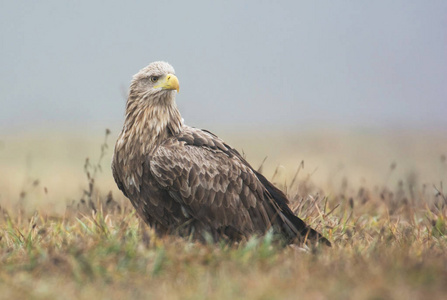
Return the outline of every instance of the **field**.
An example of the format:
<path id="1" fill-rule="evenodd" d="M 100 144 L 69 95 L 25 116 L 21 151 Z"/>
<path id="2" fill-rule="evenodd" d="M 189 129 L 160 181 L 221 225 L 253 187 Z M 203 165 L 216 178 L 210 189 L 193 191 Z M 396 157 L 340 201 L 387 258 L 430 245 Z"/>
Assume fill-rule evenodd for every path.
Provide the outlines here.
<path id="1" fill-rule="evenodd" d="M 325 132 L 304 133 L 220 134 L 225 140 L 243 152 L 255 168 L 261 167 L 264 174 L 287 193 L 297 214 L 332 241 L 332 248 L 322 247 L 312 248 L 296 246 L 282 247 L 275 242 L 273 236 L 255 237 L 245 243 L 234 245 L 222 244 L 201 244 L 174 237 L 160 238 L 136 216 L 129 202 L 116 188 L 110 173 L 110 159 L 116 131 L 104 141 L 104 137 L 77 133 L 4 136 L 0 142 L 0 299 L 177 299 L 442 299 L 447 292 L 447 226 L 447 195 L 441 184 L 447 180 L 447 136 L 441 132 Z"/>

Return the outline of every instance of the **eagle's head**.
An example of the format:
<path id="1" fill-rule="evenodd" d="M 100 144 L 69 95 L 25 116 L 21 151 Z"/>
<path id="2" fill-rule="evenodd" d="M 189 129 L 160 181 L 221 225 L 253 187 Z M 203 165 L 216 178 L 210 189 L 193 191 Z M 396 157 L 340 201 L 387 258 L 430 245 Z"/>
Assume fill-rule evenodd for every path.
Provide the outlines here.
<path id="1" fill-rule="evenodd" d="M 175 74 L 175 70 L 168 62 L 158 61 L 150 64 L 146 67 L 142 69 L 136 74 L 133 77 L 129 92 L 129 96 L 135 96 L 135 97 L 145 101 L 155 101 L 165 99 L 175 99 L 175 92 L 179 92 L 179 82 Z"/>

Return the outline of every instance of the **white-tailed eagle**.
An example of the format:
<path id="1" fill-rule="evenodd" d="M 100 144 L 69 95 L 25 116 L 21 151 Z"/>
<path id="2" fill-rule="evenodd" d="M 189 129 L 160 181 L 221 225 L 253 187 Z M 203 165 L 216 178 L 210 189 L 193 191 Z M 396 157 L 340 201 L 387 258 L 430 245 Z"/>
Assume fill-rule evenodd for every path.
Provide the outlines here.
<path id="1" fill-rule="evenodd" d="M 262 235 L 271 229 L 284 237 L 287 242 L 318 241 L 330 245 L 329 241 L 307 225 L 290 210 L 286 196 L 262 175 L 253 169 L 250 165 L 237 151 L 215 135 L 208 131 L 190 127 L 184 124 L 175 102 L 176 95 L 179 90 L 179 83 L 172 66 L 165 62 L 154 62 L 137 73 L 132 80 L 126 107 L 125 120 L 122 131 L 116 143 L 112 165 L 113 174 L 118 187 L 130 200 L 140 216 L 160 234 L 175 234 L 194 238 L 202 241 L 210 237 L 215 241 L 222 239 L 233 241 L 245 240 L 252 235 Z"/>

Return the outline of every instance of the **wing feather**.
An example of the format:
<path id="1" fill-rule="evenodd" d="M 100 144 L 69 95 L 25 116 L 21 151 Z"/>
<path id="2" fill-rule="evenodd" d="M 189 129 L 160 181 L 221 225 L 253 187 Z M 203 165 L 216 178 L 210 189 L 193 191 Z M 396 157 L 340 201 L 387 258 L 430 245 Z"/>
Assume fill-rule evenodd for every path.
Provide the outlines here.
<path id="1" fill-rule="evenodd" d="M 235 228 L 247 236 L 254 233 L 263 233 L 271 227 L 269 215 L 274 215 L 275 211 L 268 201 L 264 201 L 265 188 L 257 178 L 255 173 L 237 157 L 233 155 L 229 155 L 228 150 L 222 142 L 216 142 L 216 138 L 208 133 L 197 130 L 198 132 L 186 132 L 185 136 L 169 139 L 159 146 L 157 150 L 148 161 L 150 170 L 157 183 L 169 192 L 173 199 L 181 204 L 187 212 L 197 220 L 206 220 L 216 230 L 222 227 L 230 227 Z M 199 138 L 193 135 L 200 134 Z"/>

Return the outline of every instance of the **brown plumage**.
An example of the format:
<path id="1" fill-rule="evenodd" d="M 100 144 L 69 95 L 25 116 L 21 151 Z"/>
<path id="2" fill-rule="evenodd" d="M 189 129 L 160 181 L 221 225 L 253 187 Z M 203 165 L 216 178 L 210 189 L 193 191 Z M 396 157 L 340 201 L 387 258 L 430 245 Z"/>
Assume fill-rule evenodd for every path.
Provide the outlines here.
<path id="1" fill-rule="evenodd" d="M 240 154 L 212 133 L 184 125 L 174 100 L 179 86 L 173 67 L 164 62 L 155 62 L 140 71 L 133 77 L 127 102 L 124 127 L 116 143 L 112 167 L 114 177 L 118 186 L 130 200 L 140 216 L 160 234 L 176 234 L 202 240 L 208 236 L 214 240 L 225 239 L 233 241 L 243 240 L 254 234 L 262 235 L 272 228 L 275 232 L 282 234 L 289 243 L 306 240 L 321 241 L 330 246 L 329 241 L 307 225 L 290 210 L 286 196 L 263 176 L 254 170 Z"/>

